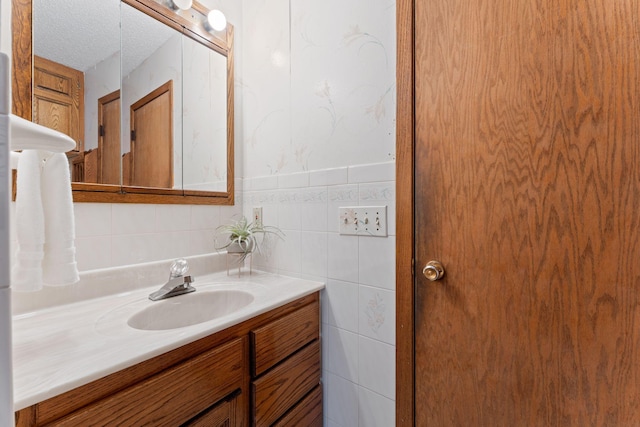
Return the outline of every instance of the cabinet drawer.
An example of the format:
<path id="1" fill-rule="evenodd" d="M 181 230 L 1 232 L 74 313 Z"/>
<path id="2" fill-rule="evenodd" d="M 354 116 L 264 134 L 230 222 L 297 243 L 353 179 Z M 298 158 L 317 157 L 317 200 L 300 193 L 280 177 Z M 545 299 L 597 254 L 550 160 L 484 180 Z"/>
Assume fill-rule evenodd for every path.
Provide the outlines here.
<path id="1" fill-rule="evenodd" d="M 252 394 L 254 413 L 254 423 L 258 426 L 271 425 L 320 383 L 320 345 L 318 340 L 312 343 L 258 379 L 252 382 Z"/>
<path id="2" fill-rule="evenodd" d="M 52 424 L 58 426 L 119 425 L 178 425 L 185 422 L 242 386 L 245 361 L 246 338 L 239 338 L 195 357 L 122 391 L 79 410 Z"/>
<path id="3" fill-rule="evenodd" d="M 323 423 L 322 413 L 323 409 L 322 404 L 322 386 L 320 384 L 290 411 L 283 417 L 275 423 L 272 427 L 296 427 L 300 426 L 311 427 L 322 427 Z"/>
<path id="4" fill-rule="evenodd" d="M 217 404 L 195 418 L 180 426 L 181 427 L 225 427 L 236 426 L 236 415 L 238 403 L 237 400 L 237 396 Z"/>
<path id="5" fill-rule="evenodd" d="M 310 342 L 319 338 L 319 305 L 317 301 L 300 309 L 262 327 L 254 330 L 250 333 L 252 348 L 252 374 L 255 378 Z"/>

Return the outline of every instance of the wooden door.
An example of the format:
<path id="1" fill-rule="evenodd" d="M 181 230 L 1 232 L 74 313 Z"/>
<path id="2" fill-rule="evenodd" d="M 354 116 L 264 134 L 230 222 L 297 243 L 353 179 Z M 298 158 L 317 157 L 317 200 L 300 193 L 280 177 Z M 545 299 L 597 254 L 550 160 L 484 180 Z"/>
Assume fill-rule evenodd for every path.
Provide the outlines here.
<path id="1" fill-rule="evenodd" d="M 98 182 L 105 184 L 110 184 L 121 185 L 121 173 L 120 169 L 121 159 L 120 126 L 120 91 L 117 90 L 98 99 L 98 125 L 99 130 L 98 145 L 99 162 L 98 173 Z"/>
<path id="2" fill-rule="evenodd" d="M 144 97 L 131 106 L 131 185 L 138 186 L 166 188 L 173 188 L 173 132 L 172 109 L 172 81 L 169 81 Z"/>
<path id="3" fill-rule="evenodd" d="M 479 1 L 438 0 L 400 1 L 399 6 L 399 80 L 398 240 L 399 244 L 398 278 L 398 425 L 430 426 L 639 426 L 640 420 L 640 2 L 633 0 L 606 2 L 598 0 L 515 0 Z M 447 272 L 441 281 L 429 282 L 421 271 L 431 259 L 442 261 Z M 415 281 L 408 276 L 411 256 L 403 246 L 412 242 L 405 221 L 410 223 L 415 217 Z M 401 205 L 414 186 L 413 212 Z M 412 307 L 415 326 L 406 321 Z"/>
<path id="4" fill-rule="evenodd" d="M 84 76 L 82 72 L 34 55 L 33 94 L 33 122 L 37 123 L 66 134 L 76 141 L 75 151 L 84 152 Z"/>

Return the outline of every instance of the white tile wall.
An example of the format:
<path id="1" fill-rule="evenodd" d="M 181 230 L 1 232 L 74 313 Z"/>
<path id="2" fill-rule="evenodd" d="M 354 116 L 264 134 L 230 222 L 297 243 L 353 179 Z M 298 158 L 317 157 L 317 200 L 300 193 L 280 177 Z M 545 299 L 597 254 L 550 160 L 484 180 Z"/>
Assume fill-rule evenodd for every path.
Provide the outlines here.
<path id="1" fill-rule="evenodd" d="M 323 377 L 325 389 L 325 393 L 324 397 L 325 403 L 324 419 L 325 425 L 332 425 L 341 427 L 346 426 L 358 426 L 359 400 L 359 388 L 357 384 L 342 377 L 331 373 L 325 370 L 325 373 Z"/>
<path id="2" fill-rule="evenodd" d="M 392 235 L 387 238 L 359 238 L 358 247 L 358 262 L 359 282 L 366 285 L 375 286 L 386 289 L 395 290 L 395 236 Z"/>
<path id="3" fill-rule="evenodd" d="M 349 167 L 349 181 L 355 183 L 362 183 L 386 181 L 393 181 L 395 178 L 395 169 L 393 163 L 390 163 L 385 166 L 377 165 L 360 165 Z"/>
<path id="4" fill-rule="evenodd" d="M 330 326 L 325 331 L 324 339 L 328 340 L 328 343 L 330 351 L 326 360 L 326 370 L 354 383 L 358 383 L 358 335 L 354 333 L 334 327 Z"/>
<path id="5" fill-rule="evenodd" d="M 371 287 L 363 285 L 359 285 L 359 293 L 358 330 L 361 335 L 377 340 L 379 340 L 391 345 L 395 345 L 395 292 L 379 288 Z"/>
<path id="6" fill-rule="evenodd" d="M 395 399 L 395 346 L 390 345 L 385 343 L 362 336 L 360 336 L 358 346 L 359 384 L 363 387 L 390 399 Z"/>
<path id="7" fill-rule="evenodd" d="M 359 251 L 358 249 L 360 237 L 356 236 L 345 236 L 334 233 L 329 233 L 329 245 L 331 248 L 328 258 L 328 278 L 357 283 L 359 274 Z"/>
<path id="8" fill-rule="evenodd" d="M 277 179 L 279 187 L 256 185 L 262 178 L 252 178 L 252 189 L 243 194 L 244 215 L 250 215 L 253 207 L 263 206 L 264 224 L 279 226 L 287 236 L 285 242 L 278 241 L 267 255 L 254 259 L 256 267 L 283 274 L 317 279 L 326 282 L 326 289 L 322 294 L 323 378 L 325 389 L 325 426 L 390 426 L 394 425 L 395 409 L 395 220 L 389 220 L 389 237 L 343 236 L 337 232 L 339 206 L 380 204 L 388 206 L 388 212 L 395 214 L 395 181 L 379 181 L 377 177 L 390 177 L 395 169 L 393 161 L 358 167 L 359 173 L 351 173 L 351 167 L 308 172 L 308 181 L 302 173 L 296 174 L 296 188 L 290 188 L 291 179 Z M 364 182 L 364 170 L 373 182 Z M 352 184 L 350 177 L 361 181 Z"/>
<path id="9" fill-rule="evenodd" d="M 313 186 L 332 185 L 336 185 L 348 181 L 348 171 L 347 167 L 340 167 L 342 168 L 324 169 L 326 170 L 315 171 L 310 173 L 310 185 Z"/>
<path id="10" fill-rule="evenodd" d="M 394 402 L 365 388 L 360 388 L 359 400 L 359 417 L 360 425 L 371 427 L 387 427 L 395 425 L 395 406 Z"/>
<path id="11" fill-rule="evenodd" d="M 214 237 L 216 227 L 229 218 L 242 212 L 240 192 L 238 192 L 236 206 L 210 206 L 80 203 L 73 204 L 76 224 L 76 256 L 79 270 L 85 271 L 215 252 Z M 12 239 L 12 247 L 16 249 L 15 225 L 15 203 L 11 203 Z M 240 181 L 235 185 L 242 185 Z"/>
<path id="12" fill-rule="evenodd" d="M 323 307 L 325 310 L 326 314 L 323 318 L 323 323 L 330 325 L 339 327 L 339 328 L 357 333 L 359 330 L 359 314 L 357 308 L 359 305 L 359 286 L 357 283 L 343 282 L 328 279 L 326 283 L 326 288 L 324 294 L 324 301 L 329 303 L 325 303 Z"/>
<path id="13" fill-rule="evenodd" d="M 323 277 L 327 277 L 328 253 L 328 237 L 326 232 L 303 232 L 301 234 L 300 248 L 301 266 L 301 273 L 312 276 Z"/>

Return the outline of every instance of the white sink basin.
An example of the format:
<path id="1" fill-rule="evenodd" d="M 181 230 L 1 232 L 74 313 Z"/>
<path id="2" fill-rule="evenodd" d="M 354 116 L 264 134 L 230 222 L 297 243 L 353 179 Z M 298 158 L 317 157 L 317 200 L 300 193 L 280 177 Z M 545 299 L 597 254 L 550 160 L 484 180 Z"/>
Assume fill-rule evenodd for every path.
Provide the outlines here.
<path id="1" fill-rule="evenodd" d="M 127 322 L 130 327 L 141 330 L 165 330 L 179 328 L 194 325 L 230 314 L 250 304 L 255 299 L 251 293 L 238 290 L 213 290 L 211 291 L 198 291 L 160 301 L 132 315 Z"/>

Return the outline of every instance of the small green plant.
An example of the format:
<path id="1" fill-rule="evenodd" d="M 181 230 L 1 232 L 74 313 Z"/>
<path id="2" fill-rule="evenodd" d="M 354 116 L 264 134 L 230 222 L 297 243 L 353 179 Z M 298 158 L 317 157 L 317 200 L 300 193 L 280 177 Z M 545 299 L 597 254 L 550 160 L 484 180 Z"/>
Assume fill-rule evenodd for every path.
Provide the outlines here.
<path id="1" fill-rule="evenodd" d="M 241 253 L 240 262 L 244 261 L 247 255 L 255 251 L 262 254 L 264 242 L 271 236 L 284 240 L 284 233 L 277 227 L 264 225 L 260 222 L 255 221 L 249 222 L 243 215 L 230 223 L 219 226 L 216 230 L 218 234 L 225 237 L 221 245 L 218 244 L 218 239 L 216 236 L 216 250 L 227 249 L 228 253 Z"/>

